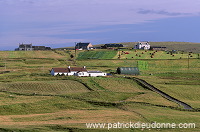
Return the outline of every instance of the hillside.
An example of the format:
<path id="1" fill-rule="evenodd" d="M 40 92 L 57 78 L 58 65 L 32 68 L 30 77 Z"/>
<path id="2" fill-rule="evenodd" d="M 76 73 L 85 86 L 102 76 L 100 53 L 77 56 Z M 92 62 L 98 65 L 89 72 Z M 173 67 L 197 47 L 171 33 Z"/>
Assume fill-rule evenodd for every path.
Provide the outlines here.
<path id="1" fill-rule="evenodd" d="M 167 47 L 168 50 L 176 50 L 188 52 L 200 53 L 200 43 L 184 42 L 150 42 L 150 45 L 153 46 L 162 46 Z M 126 45 L 128 47 L 132 47 L 138 42 L 122 42 L 122 44 Z"/>
<path id="2" fill-rule="evenodd" d="M 200 53 L 200 43 L 186 42 L 151 42 L 150 40 L 150 45 L 153 46 L 160 46 L 167 47 L 168 50 L 176 50 L 188 52 Z M 120 42 L 118 43 L 123 44 L 126 46 L 124 47 L 129 47 L 133 48 L 134 46 L 134 44 L 135 46 L 137 42 Z M 94 44 L 96 45 L 92 45 L 95 47 L 103 46 L 105 44 Z M 59 49 L 72 48 L 72 49 L 75 47 L 66 47 L 62 48 L 57 48 Z"/>
<path id="3" fill-rule="evenodd" d="M 74 51 L 55 50 L 53 51 L 0 51 L 0 116 L 0 130 L 5 132 L 14 131 L 40 132 L 55 131 L 104 131 L 108 129 L 87 129 L 85 123 L 96 123 L 103 122 L 107 123 L 124 122 L 142 122 L 146 123 L 157 122 L 182 123 L 187 122 L 196 123 L 196 126 L 199 126 L 200 111 L 199 93 L 197 92 L 200 85 L 199 81 L 200 75 L 200 59 L 197 58 L 197 54 L 192 54 L 193 58 L 187 59 L 187 53 L 171 55 L 166 52 L 160 51 L 156 53 L 154 58 L 149 58 L 151 53 L 140 50 L 136 51 L 134 50 L 124 50 L 124 52 L 131 52 L 128 54 L 123 54 L 121 59 L 117 59 L 118 52 L 111 50 L 85 51 L 80 51 L 77 57 L 81 54 L 81 60 L 69 57 L 74 54 Z M 192 106 L 195 110 L 189 111 L 185 110 L 177 104 L 164 98 L 158 94 L 140 85 L 132 79 L 123 78 L 127 75 L 120 75 L 114 74 L 113 76 L 93 78 L 93 77 L 53 76 L 49 75 L 49 70 L 54 67 L 65 67 L 69 65 L 81 67 L 85 65 L 88 70 L 100 70 L 106 72 L 115 72 L 117 67 L 126 67 L 139 66 L 140 70 L 140 75 L 135 77 L 143 79 L 157 88 L 177 99 L 185 102 Z M 171 131 L 172 129 L 155 129 L 155 131 Z M 192 129 L 186 129 L 189 131 L 199 131 L 199 127 Z M 133 131 L 133 129 L 119 129 L 119 131 Z M 173 129 L 175 132 L 186 130 L 184 129 Z M 93 57 L 98 56 L 99 58 L 87 59 L 92 56 Z M 134 129 L 134 131 L 141 131 L 141 129 Z M 135 56 L 136 53 L 142 57 Z M 116 129 L 109 130 L 115 132 Z M 149 131 L 147 128 L 143 131 Z M 178 58 L 182 55 L 182 59 Z M 169 57 L 174 59 L 168 59 Z"/>

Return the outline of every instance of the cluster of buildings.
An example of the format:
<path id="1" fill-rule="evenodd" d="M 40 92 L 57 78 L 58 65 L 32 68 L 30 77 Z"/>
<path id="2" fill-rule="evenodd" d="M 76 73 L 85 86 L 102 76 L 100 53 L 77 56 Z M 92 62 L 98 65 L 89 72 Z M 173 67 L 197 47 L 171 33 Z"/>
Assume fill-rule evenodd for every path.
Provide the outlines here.
<path id="1" fill-rule="evenodd" d="M 122 44 L 104 44 L 104 45 L 99 47 L 95 47 L 90 43 L 86 43 L 78 42 L 80 43 L 76 43 L 75 49 L 78 50 L 84 50 L 99 49 L 113 49 L 118 48 L 122 48 L 125 46 Z M 147 41 L 141 41 L 140 43 L 140 41 L 132 48 L 135 49 L 150 50 L 166 50 L 166 47 L 162 47 L 156 46 L 158 47 L 154 46 L 150 46 L 150 43 Z"/>
<path id="2" fill-rule="evenodd" d="M 104 44 L 103 46 L 95 47 L 89 42 L 78 42 L 80 43 L 76 43 L 75 48 L 75 50 L 83 50 L 100 49 L 111 49 L 122 48 L 125 46 L 122 44 Z M 51 50 L 51 48 L 50 47 L 40 46 L 34 46 L 31 44 L 22 44 L 24 43 L 18 45 L 20 46 L 14 50 L 19 51 L 24 51 L 41 50 Z M 144 41 L 140 42 L 140 40 L 134 47 L 133 49 L 137 49 L 150 50 L 166 50 L 166 47 L 160 47 L 150 46 L 149 42 L 148 41 Z"/>
<path id="3" fill-rule="evenodd" d="M 107 76 L 107 73 L 99 71 L 88 71 L 85 66 L 83 67 L 72 67 L 68 66 L 67 68 L 52 68 L 50 72 L 51 75 L 54 76 L 70 76 L 87 77 L 94 77 Z M 116 71 L 117 74 L 124 74 L 135 75 L 139 75 L 140 73 L 138 68 L 136 67 L 118 67 Z"/>
<path id="4" fill-rule="evenodd" d="M 14 50 L 19 51 L 26 51 L 39 50 L 51 50 L 51 48 L 50 47 L 40 46 L 34 46 L 31 44 L 22 44 L 24 43 L 18 45 L 20 46 Z"/>
<path id="5" fill-rule="evenodd" d="M 72 76 L 87 77 L 94 77 L 103 76 L 107 76 L 107 73 L 106 73 L 99 71 L 88 71 L 85 66 L 83 67 L 72 67 L 68 66 L 67 68 L 52 68 L 50 72 L 51 74 L 51 75 L 55 76 L 59 75 L 62 76 L 60 75 L 68 76 Z"/>
<path id="6" fill-rule="evenodd" d="M 80 43 L 76 43 L 75 49 L 78 50 L 84 50 L 99 49 L 110 49 L 124 47 L 124 45 L 120 44 L 105 44 L 102 46 L 98 47 L 94 47 L 90 42 L 86 43 L 78 42 Z"/>

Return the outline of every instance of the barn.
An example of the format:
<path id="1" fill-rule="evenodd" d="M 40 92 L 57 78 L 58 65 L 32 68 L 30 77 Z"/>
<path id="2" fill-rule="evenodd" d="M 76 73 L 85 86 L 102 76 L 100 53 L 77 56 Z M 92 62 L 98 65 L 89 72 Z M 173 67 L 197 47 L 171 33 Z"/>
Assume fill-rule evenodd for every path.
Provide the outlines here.
<path id="1" fill-rule="evenodd" d="M 124 47 L 124 45 L 120 44 L 105 44 L 105 45 L 101 47 L 104 49 L 117 48 Z"/>
<path id="2" fill-rule="evenodd" d="M 117 71 L 118 74 L 122 74 L 135 75 L 139 75 L 140 73 L 138 67 L 119 67 L 118 66 Z"/>

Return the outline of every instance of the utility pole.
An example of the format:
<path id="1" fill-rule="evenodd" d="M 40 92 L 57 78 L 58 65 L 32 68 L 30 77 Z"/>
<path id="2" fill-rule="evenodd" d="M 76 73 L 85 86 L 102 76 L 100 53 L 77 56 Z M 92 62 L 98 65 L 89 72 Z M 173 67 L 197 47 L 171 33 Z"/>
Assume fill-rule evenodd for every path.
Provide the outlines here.
<path id="1" fill-rule="evenodd" d="M 189 53 L 188 55 L 188 70 L 189 68 Z"/>
<path id="2" fill-rule="evenodd" d="M 77 53 L 76 48 L 76 41 L 75 44 L 75 59 L 76 57 L 76 51 Z"/>
<path id="3" fill-rule="evenodd" d="M 6 58 L 5 60 L 5 67 L 4 65 L 6 71 L 7 68 L 6 63 Z"/>

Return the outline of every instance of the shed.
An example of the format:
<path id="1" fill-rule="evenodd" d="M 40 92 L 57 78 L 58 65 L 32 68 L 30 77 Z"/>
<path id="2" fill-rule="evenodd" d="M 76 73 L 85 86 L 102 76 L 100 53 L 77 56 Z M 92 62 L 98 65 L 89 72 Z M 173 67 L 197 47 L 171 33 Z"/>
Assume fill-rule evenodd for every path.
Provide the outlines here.
<path id="1" fill-rule="evenodd" d="M 118 74 L 122 74 L 135 75 L 139 75 L 140 73 L 138 67 L 119 67 L 118 66 L 117 71 Z"/>

